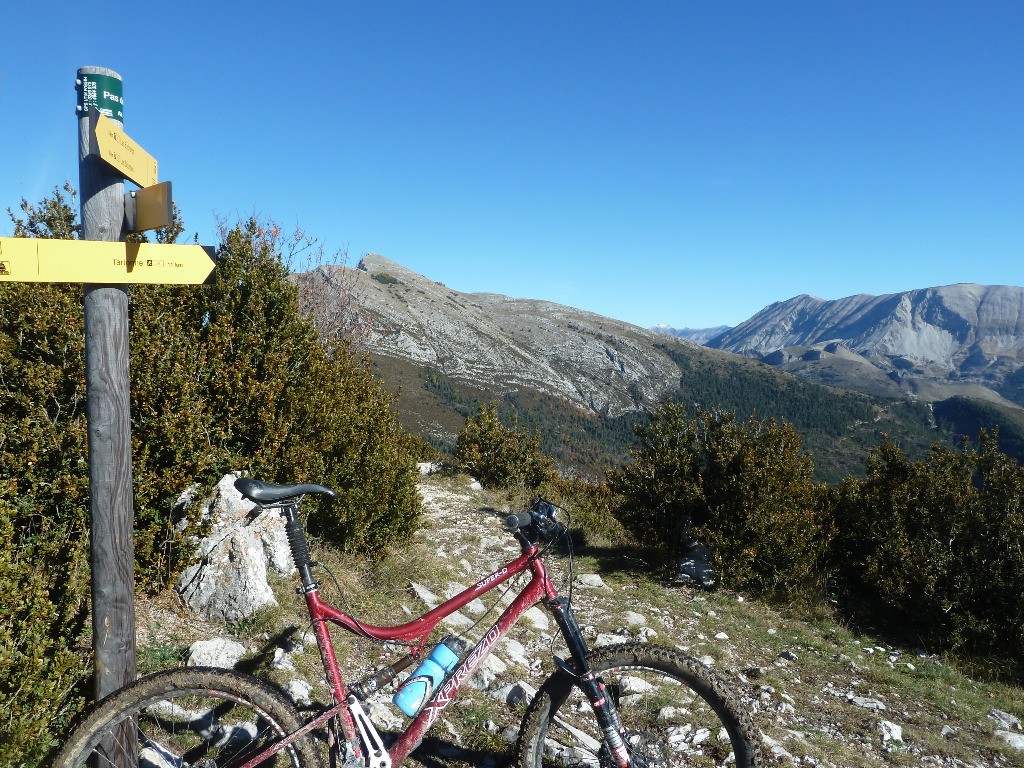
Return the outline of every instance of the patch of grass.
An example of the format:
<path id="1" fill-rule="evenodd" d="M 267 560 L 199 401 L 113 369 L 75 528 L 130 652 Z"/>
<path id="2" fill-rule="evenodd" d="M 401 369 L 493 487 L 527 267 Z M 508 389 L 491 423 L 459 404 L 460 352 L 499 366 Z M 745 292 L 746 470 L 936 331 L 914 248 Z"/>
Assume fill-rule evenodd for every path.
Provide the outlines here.
<path id="1" fill-rule="evenodd" d="M 187 648 L 168 642 L 162 642 L 154 645 L 139 647 L 136 654 L 137 673 L 143 675 L 177 666 L 184 661 Z"/>

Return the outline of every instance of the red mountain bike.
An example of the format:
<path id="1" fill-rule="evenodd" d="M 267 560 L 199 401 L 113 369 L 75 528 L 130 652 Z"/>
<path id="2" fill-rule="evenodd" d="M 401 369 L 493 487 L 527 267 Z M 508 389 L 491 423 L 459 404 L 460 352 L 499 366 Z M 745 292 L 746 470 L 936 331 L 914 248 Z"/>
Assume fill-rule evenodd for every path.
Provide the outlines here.
<path id="1" fill-rule="evenodd" d="M 336 495 L 331 489 L 315 484 L 280 485 L 240 478 L 235 487 L 260 510 L 275 507 L 281 511 L 334 704 L 306 722 L 283 691 L 244 673 L 214 668 L 179 668 L 146 676 L 99 702 L 72 734 L 54 761 L 55 768 L 86 766 L 126 768 L 253 768 L 257 766 L 322 766 L 325 752 L 332 766 L 385 768 L 401 765 L 500 640 L 529 608 L 539 602 L 551 613 L 567 646 L 569 661 L 553 657 L 555 670 L 528 706 L 520 731 L 514 759 L 523 768 L 548 765 L 625 766 L 761 766 L 759 737 L 750 717 L 720 678 L 691 657 L 672 649 L 637 642 L 589 650 L 569 603 L 550 580 L 542 554 L 550 543 L 566 535 L 566 527 L 556 520 L 554 505 L 537 499 L 528 511 L 507 516 L 504 528 L 520 542 L 522 554 L 441 605 L 411 621 L 395 626 L 371 626 L 321 600 L 306 535 L 297 515 L 302 497 L 311 494 Z M 432 644 L 428 640 L 443 618 L 527 570 L 532 576 L 509 606 L 471 649 L 455 648 L 449 670 L 438 660 L 439 672 L 423 660 Z M 395 665 L 374 670 L 352 685 L 343 681 L 328 626 L 329 622 L 370 640 L 406 642 L 411 653 Z M 419 687 L 403 704 L 414 713 L 404 732 L 381 735 L 363 707 L 368 697 L 395 680 L 402 670 L 418 660 L 422 666 L 402 685 Z"/>

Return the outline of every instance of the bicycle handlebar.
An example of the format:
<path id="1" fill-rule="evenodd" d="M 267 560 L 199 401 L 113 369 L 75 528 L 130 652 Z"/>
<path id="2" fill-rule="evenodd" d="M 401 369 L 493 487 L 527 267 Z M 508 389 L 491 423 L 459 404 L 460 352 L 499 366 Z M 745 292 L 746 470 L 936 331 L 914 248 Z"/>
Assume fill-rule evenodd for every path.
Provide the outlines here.
<path id="1" fill-rule="evenodd" d="M 507 515 L 504 522 L 505 529 L 527 540 L 551 539 L 555 537 L 562 526 L 554 517 L 555 506 L 543 498 L 538 498 L 533 501 L 530 509 L 526 511 Z M 524 536 L 520 529 L 532 529 L 529 536 Z"/>
<path id="2" fill-rule="evenodd" d="M 531 511 L 510 514 L 506 517 L 504 522 L 506 530 L 513 532 L 517 530 L 521 527 L 525 527 L 532 523 L 533 517 Z"/>

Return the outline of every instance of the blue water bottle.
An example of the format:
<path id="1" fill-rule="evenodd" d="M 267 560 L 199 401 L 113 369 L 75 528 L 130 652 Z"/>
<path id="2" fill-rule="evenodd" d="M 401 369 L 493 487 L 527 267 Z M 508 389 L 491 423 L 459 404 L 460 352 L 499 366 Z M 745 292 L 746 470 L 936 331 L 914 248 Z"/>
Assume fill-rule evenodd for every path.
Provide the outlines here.
<path id="1" fill-rule="evenodd" d="M 465 644 L 457 637 L 447 636 L 438 644 L 407 679 L 393 698 L 394 704 L 409 717 L 413 717 L 430 698 L 435 688 L 441 684 L 447 674 L 454 669 L 459 660 L 459 655 L 465 648 Z"/>

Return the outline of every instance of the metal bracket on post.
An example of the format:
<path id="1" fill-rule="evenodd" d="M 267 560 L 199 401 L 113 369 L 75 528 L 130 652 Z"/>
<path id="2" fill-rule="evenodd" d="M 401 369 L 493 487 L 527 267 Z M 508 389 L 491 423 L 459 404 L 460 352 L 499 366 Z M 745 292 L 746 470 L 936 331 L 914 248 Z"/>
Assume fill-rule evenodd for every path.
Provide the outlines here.
<path id="1" fill-rule="evenodd" d="M 173 206 L 171 182 L 167 181 L 129 192 L 124 195 L 124 218 L 127 231 L 134 233 L 169 226 L 173 218 Z"/>

